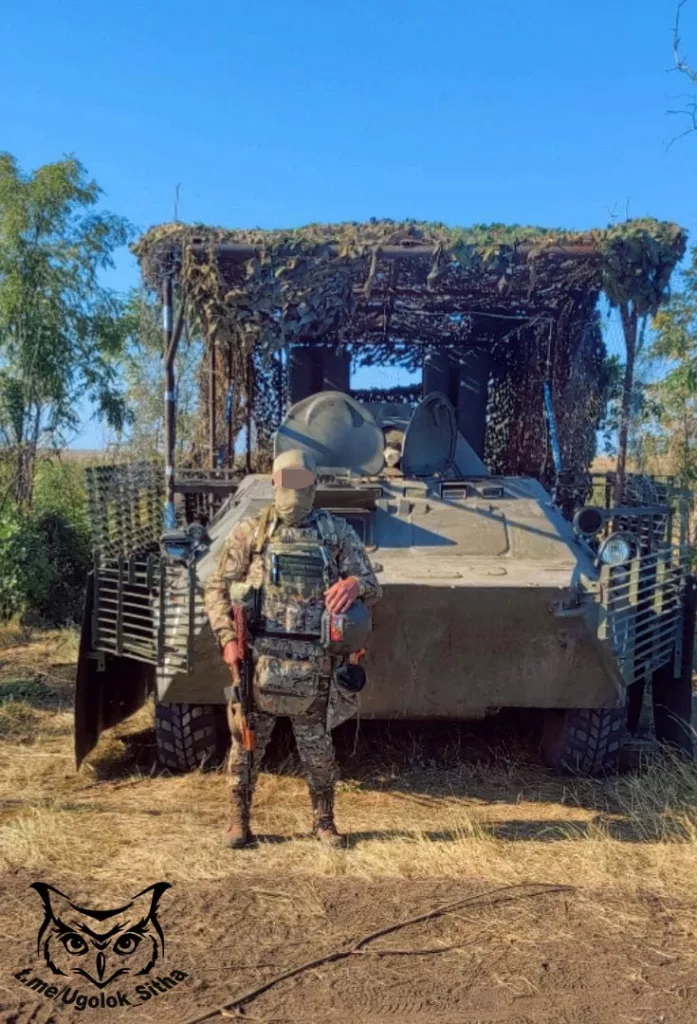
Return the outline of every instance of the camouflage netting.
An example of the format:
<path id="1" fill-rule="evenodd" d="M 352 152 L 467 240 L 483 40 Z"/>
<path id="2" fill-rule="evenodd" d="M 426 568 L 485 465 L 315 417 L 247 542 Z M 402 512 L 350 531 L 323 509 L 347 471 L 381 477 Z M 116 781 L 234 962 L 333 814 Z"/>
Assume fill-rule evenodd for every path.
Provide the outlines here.
<path id="1" fill-rule="evenodd" d="M 601 290 L 613 305 L 634 308 L 639 315 L 654 313 L 665 295 L 672 270 L 685 251 L 686 235 L 676 224 L 645 220 L 628 221 L 603 230 L 579 233 L 501 225 L 460 229 L 437 224 L 375 220 L 362 224 L 314 225 L 289 231 L 234 231 L 175 223 L 151 228 L 134 247 L 146 283 L 158 290 L 165 275 L 172 274 L 191 323 L 215 346 L 219 384 L 216 402 L 217 437 L 224 438 L 227 379 L 231 374 L 233 435 L 253 416 L 260 450 L 267 452 L 287 399 L 285 356 L 290 345 L 305 344 L 349 351 L 353 366 L 399 365 L 416 371 L 428 353 L 445 347 L 456 356 L 482 344 L 492 349 L 485 457 L 493 470 L 549 477 L 552 465 L 543 405 L 543 382 L 551 386 L 565 470 L 585 470 L 594 454 L 596 426 L 604 405 L 604 348 L 596 308 Z M 371 400 L 414 400 L 414 389 L 373 389 L 356 393 Z M 385 248 L 419 248 L 423 255 L 400 259 Z"/>

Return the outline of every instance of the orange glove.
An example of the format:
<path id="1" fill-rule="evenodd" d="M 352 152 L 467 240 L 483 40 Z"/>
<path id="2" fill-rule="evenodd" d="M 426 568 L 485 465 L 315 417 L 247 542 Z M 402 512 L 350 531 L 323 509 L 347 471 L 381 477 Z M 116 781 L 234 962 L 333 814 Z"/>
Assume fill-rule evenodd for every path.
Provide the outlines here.
<path id="1" fill-rule="evenodd" d="M 237 642 L 233 640 L 225 644 L 222 653 L 224 662 L 232 667 L 236 667 L 240 659 Z"/>
<path id="2" fill-rule="evenodd" d="M 359 596 L 359 583 L 356 577 L 349 577 L 340 580 L 333 584 L 325 593 L 325 605 L 329 612 L 333 614 L 338 614 L 347 610 Z"/>

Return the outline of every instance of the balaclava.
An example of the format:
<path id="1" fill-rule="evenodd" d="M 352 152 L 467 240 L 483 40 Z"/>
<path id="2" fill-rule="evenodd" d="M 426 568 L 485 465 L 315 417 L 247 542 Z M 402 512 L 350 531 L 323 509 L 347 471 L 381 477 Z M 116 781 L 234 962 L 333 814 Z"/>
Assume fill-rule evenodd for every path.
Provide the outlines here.
<path id="1" fill-rule="evenodd" d="M 297 449 L 284 452 L 275 457 L 273 468 L 274 498 L 274 506 L 280 520 L 286 525 L 298 526 L 307 517 L 313 506 L 316 491 L 315 462 L 309 453 Z"/>

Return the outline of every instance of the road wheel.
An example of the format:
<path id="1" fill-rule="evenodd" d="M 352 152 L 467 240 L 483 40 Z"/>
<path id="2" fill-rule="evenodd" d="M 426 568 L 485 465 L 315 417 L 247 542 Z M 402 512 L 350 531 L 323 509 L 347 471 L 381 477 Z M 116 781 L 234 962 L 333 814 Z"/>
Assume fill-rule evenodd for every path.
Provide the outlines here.
<path id="1" fill-rule="evenodd" d="M 545 764 L 560 772 L 588 775 L 598 775 L 616 771 L 626 738 L 627 709 L 624 705 L 616 708 L 562 710 L 550 709 L 545 714 L 542 748 Z"/>
<path id="2" fill-rule="evenodd" d="M 157 702 L 155 720 L 158 757 L 162 766 L 177 772 L 188 772 L 200 766 L 210 767 L 218 763 L 221 755 L 221 716 L 216 706 L 178 703 Z"/>
<path id="3" fill-rule="evenodd" d="M 652 694 L 655 735 L 658 742 L 668 745 L 686 754 L 690 757 L 694 756 L 693 742 L 694 736 L 692 725 L 692 682 L 690 673 L 683 672 L 680 678 L 673 678 L 673 666 L 672 661 L 654 672 L 652 679 Z"/>

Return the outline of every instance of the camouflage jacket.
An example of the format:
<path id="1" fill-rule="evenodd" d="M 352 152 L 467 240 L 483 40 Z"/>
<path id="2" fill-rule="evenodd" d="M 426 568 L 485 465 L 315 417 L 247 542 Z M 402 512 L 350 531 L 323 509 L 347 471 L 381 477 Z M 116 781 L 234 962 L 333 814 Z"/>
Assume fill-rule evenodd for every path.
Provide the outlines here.
<path id="1" fill-rule="evenodd" d="M 229 589 L 231 584 L 247 582 L 255 586 L 264 586 L 266 571 L 263 555 L 254 551 L 261 520 L 262 514 L 243 520 L 235 526 L 226 540 L 216 568 L 205 586 L 204 602 L 209 621 L 221 647 L 236 637 L 230 617 L 230 602 Z M 380 599 L 382 592 L 362 543 L 355 531 L 345 520 L 325 512 L 313 511 L 297 528 L 281 524 L 273 511 L 269 517 L 265 539 L 277 538 L 293 540 L 308 528 L 316 528 L 320 514 L 330 525 L 329 539 L 340 578 L 354 577 L 358 580 L 359 597 L 369 606 Z"/>

